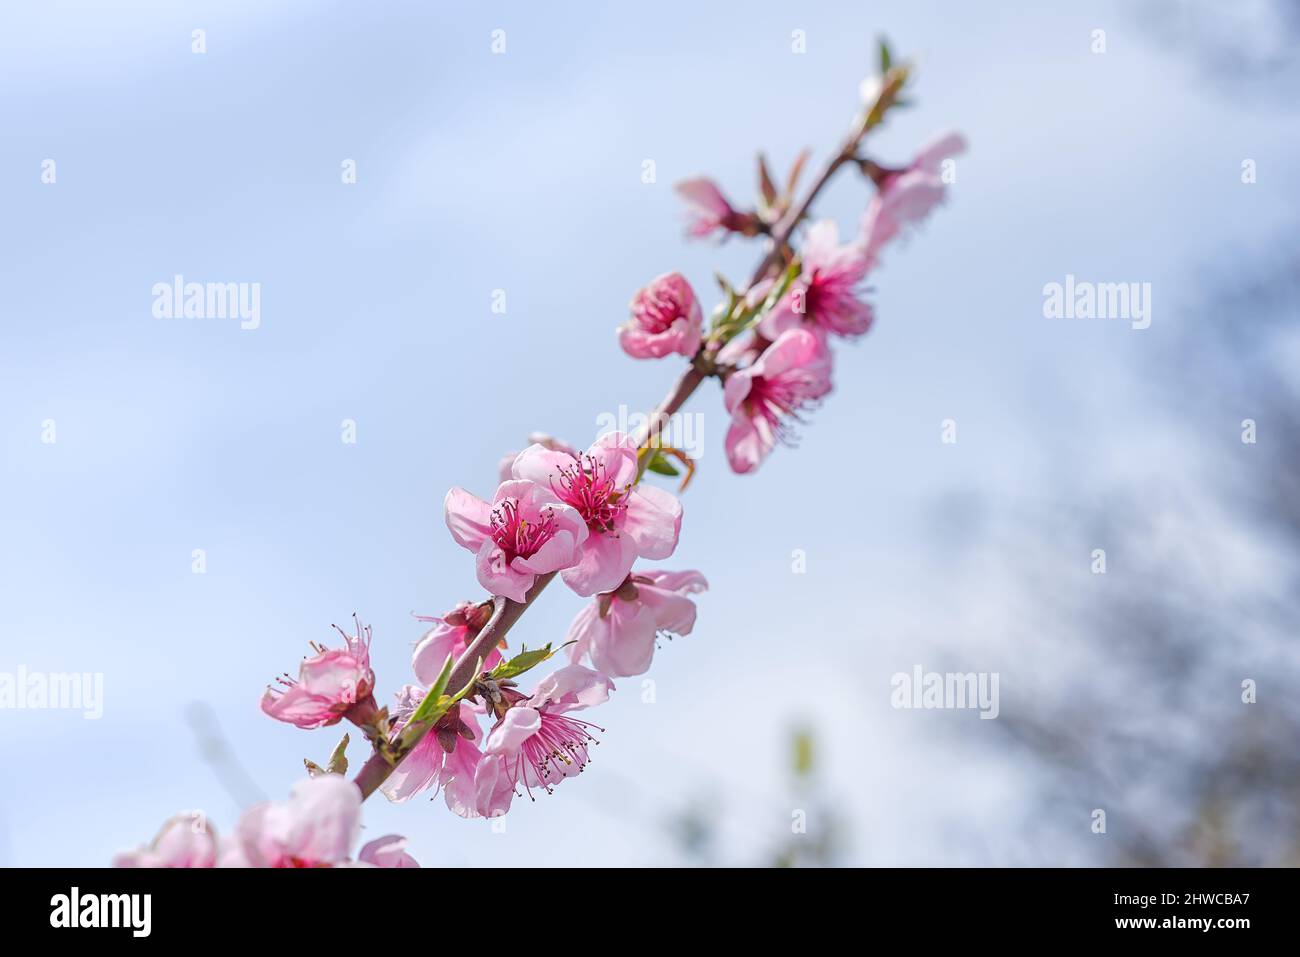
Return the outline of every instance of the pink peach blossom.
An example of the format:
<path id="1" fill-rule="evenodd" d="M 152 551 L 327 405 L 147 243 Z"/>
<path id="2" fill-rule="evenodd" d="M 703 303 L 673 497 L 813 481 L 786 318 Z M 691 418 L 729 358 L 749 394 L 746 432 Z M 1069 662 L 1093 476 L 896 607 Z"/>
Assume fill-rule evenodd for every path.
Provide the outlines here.
<path id="1" fill-rule="evenodd" d="M 882 248 L 909 224 L 920 224 L 946 197 L 946 186 L 940 174 L 942 161 L 965 151 L 967 142 L 959 133 L 949 132 L 934 138 L 923 146 L 911 163 L 901 170 L 887 170 L 878 184 L 878 191 L 869 204 L 862 218 L 859 240 L 869 261 L 874 262 Z"/>
<path id="2" fill-rule="evenodd" d="M 282 688 L 268 687 L 261 700 L 261 708 L 269 716 L 304 729 L 313 729 L 334 724 L 346 717 L 358 724 L 364 724 L 374 712 L 373 690 L 375 681 L 369 658 L 371 629 L 356 621 L 357 635 L 351 636 L 334 626 L 344 640 L 344 649 L 330 649 L 312 643 L 316 656 L 302 660 L 298 680 L 284 676 L 278 680 Z"/>
<path id="3" fill-rule="evenodd" d="M 415 616 L 417 620 L 433 624 L 415 645 L 412 657 L 412 667 L 417 678 L 423 685 L 432 685 L 437 679 L 449 655 L 456 661 L 491 617 L 491 603 L 478 603 L 462 602 L 441 617 Z M 501 661 L 500 650 L 493 648 L 484 656 L 483 669 L 489 670 Z"/>
<path id="4" fill-rule="evenodd" d="M 687 229 L 687 235 L 693 238 L 702 238 L 719 229 L 732 230 L 739 227 L 743 216 L 734 209 L 712 180 L 704 177 L 697 177 L 678 182 L 674 188 L 675 192 L 688 203 L 690 220 Z"/>
<path id="5" fill-rule="evenodd" d="M 442 791 L 448 808 L 461 817 L 477 817 L 474 783 L 475 770 L 481 755 L 475 744 L 480 735 L 476 715 L 467 705 L 458 704 L 453 714 L 446 715 L 430 732 L 426 733 L 381 786 L 380 791 L 392 802 L 401 803 L 431 788 Z M 398 702 L 394 710 L 394 735 L 399 733 L 424 698 L 425 690 L 407 685 L 397 694 Z"/>
<path id="6" fill-rule="evenodd" d="M 682 509 L 677 497 L 652 485 L 636 484 L 638 470 L 636 441 L 620 432 L 611 432 L 601 437 L 583 454 L 577 457 L 535 445 L 523 451 L 512 466 L 515 477 L 549 488 L 558 500 L 581 515 L 588 532 L 579 560 L 561 573 L 565 582 L 579 595 L 587 596 L 619 587 L 638 557 L 656 560 L 668 558 L 674 552 L 680 532 Z"/>
<path id="7" fill-rule="evenodd" d="M 454 540 L 476 554 L 477 579 L 490 593 L 522 602 L 537 576 L 573 566 L 581 556 L 581 547 L 588 537 L 588 527 L 582 515 L 568 505 L 557 501 L 547 486 L 517 479 L 500 483 L 491 505 L 461 488 L 450 489 L 445 499 L 445 519 Z M 551 455 L 564 455 L 534 444 L 530 449 L 541 449 Z"/>
<path id="8" fill-rule="evenodd" d="M 215 866 L 218 850 L 217 838 L 201 814 L 189 812 L 179 814 L 168 820 L 151 843 L 134 851 L 122 852 L 114 857 L 112 866 L 120 868 L 210 868 Z"/>
<path id="9" fill-rule="evenodd" d="M 407 839 L 397 835 L 387 835 L 371 841 L 362 847 L 357 859 L 359 864 L 383 868 L 419 868 L 420 866 L 410 854 L 406 852 Z"/>
<path id="10" fill-rule="evenodd" d="M 798 328 L 785 331 L 749 366 L 729 375 L 724 386 L 724 404 L 733 417 L 725 441 L 728 460 L 734 471 L 741 473 L 753 471 L 771 451 L 777 441 L 791 442 L 790 419 L 798 420 L 799 411 L 831 391 L 831 357 L 826 345 L 808 329 Z"/>
<path id="11" fill-rule="evenodd" d="M 702 331 L 702 310 L 691 286 L 679 273 L 673 272 L 657 277 L 635 294 L 630 306 L 631 319 L 618 329 L 620 345 L 629 356 L 639 359 L 661 358 L 673 352 L 691 358 L 699 349 Z"/>
<path id="12" fill-rule="evenodd" d="M 575 664 L 586 655 L 595 669 L 613 677 L 641 675 L 649 669 L 659 635 L 687 635 L 692 631 L 696 616 L 696 606 L 686 595 L 707 590 L 707 582 L 698 571 L 674 572 L 642 569 L 631 574 L 618 589 L 598 596 L 578 613 L 569 629 L 570 659 Z"/>
<path id="13" fill-rule="evenodd" d="M 846 336 L 859 336 L 869 329 L 873 320 L 873 308 L 859 297 L 858 286 L 867 274 L 870 263 L 864 248 L 860 243 L 839 244 L 837 226 L 833 221 L 824 220 L 809 228 L 802 247 L 802 270 L 781 300 L 760 322 L 759 328 L 768 339 L 774 340 L 787 329 L 805 327 L 814 331 Z"/>
<path id="14" fill-rule="evenodd" d="M 361 829 L 361 793 L 354 784 L 338 774 L 325 774 L 299 781 L 293 788 L 288 802 L 269 802 L 256 805 L 245 812 L 238 823 L 234 838 L 223 851 L 219 863 L 224 867 L 287 868 L 327 867 L 345 863 Z"/>
<path id="15" fill-rule="evenodd" d="M 772 343 L 756 329 L 736 336 L 728 341 L 717 353 L 716 360 L 719 365 L 740 367 L 751 364 Z"/>
<path id="16" fill-rule="evenodd" d="M 501 688 L 502 701 L 498 708 L 498 720 L 487 736 L 483 755 L 476 769 L 477 810 L 484 817 L 496 817 L 507 811 L 521 781 L 531 800 L 533 788 L 549 792 L 564 779 L 579 774 L 590 760 L 588 746 L 596 742 L 589 730 L 604 730 L 590 723 L 566 714 L 605 702 L 615 686 L 605 675 L 578 665 L 568 665 L 542 680 L 533 694 L 527 697 L 511 688 Z"/>
<path id="17" fill-rule="evenodd" d="M 533 432 L 528 435 L 528 445 L 539 444 L 551 450 L 565 452 L 572 455 L 576 455 L 577 451 L 563 441 L 541 432 Z M 506 453 L 499 462 L 499 482 L 509 481 L 512 477 L 511 467 L 519 452 L 515 450 Z"/>

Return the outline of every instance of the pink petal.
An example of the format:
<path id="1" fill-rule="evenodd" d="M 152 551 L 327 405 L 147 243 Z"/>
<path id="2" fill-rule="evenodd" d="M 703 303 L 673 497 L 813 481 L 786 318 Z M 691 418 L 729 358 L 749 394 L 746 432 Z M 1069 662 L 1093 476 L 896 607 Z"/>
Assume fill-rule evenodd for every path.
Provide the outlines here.
<path id="1" fill-rule="evenodd" d="M 631 536 L 641 557 L 654 560 L 666 559 L 673 554 L 679 539 L 683 512 L 681 502 L 672 494 L 655 486 L 645 484 L 636 486 L 630 497 L 623 525 L 623 533 Z M 611 587 L 616 587 L 621 584 L 621 580 Z"/>
<path id="2" fill-rule="evenodd" d="M 468 628 L 439 622 L 429 629 L 416 645 L 412 654 L 412 669 L 417 679 L 424 685 L 431 685 L 440 674 L 447 658 L 456 656 L 466 643 L 468 636 Z"/>
<path id="3" fill-rule="evenodd" d="M 539 443 L 531 445 L 517 456 L 512 465 L 511 474 L 515 480 L 524 480 L 535 483 L 545 489 L 549 489 L 553 478 L 563 469 L 571 467 L 575 464 L 575 457 L 565 452 L 553 450 Z"/>
<path id="4" fill-rule="evenodd" d="M 674 187 L 675 192 L 688 202 L 716 217 L 721 218 L 732 211 L 730 204 L 712 180 L 704 177 L 697 177 L 678 182 Z"/>
<path id="5" fill-rule="evenodd" d="M 541 716 L 534 708 L 524 705 L 519 705 L 509 709 L 499 723 L 487 736 L 484 750 L 487 755 L 512 755 L 518 752 L 524 741 L 539 730 L 541 725 Z"/>
<path id="6" fill-rule="evenodd" d="M 684 570 L 675 572 L 662 570 L 638 570 L 636 575 L 650 578 L 656 588 L 683 594 L 704 592 L 708 589 L 708 582 L 701 573 L 695 570 Z"/>
<path id="7" fill-rule="evenodd" d="M 551 710 L 560 711 L 580 710 L 603 703 L 608 700 L 609 693 L 616 689 L 608 677 L 595 670 L 572 664 L 555 671 L 540 681 L 530 700 Z"/>
<path id="8" fill-rule="evenodd" d="M 359 835 L 361 826 L 361 794 L 355 785 L 341 775 L 327 774 L 301 781 L 293 787 L 286 809 L 288 813 L 288 827 L 284 845 L 286 853 L 304 862 L 333 864 L 345 860 Z"/>
<path id="9" fill-rule="evenodd" d="M 572 566 L 580 557 L 574 535 L 569 531 L 557 530 L 553 536 L 547 541 L 532 555 L 526 558 L 518 557 L 512 563 L 515 570 L 535 575 L 556 571 Z"/>
<path id="10" fill-rule="evenodd" d="M 637 557 L 637 544 L 630 534 L 602 532 L 591 536 L 584 545 L 579 561 L 574 565 L 563 570 L 561 575 L 566 584 L 580 596 L 587 597 L 617 588 L 626 577 Z"/>
<path id="11" fill-rule="evenodd" d="M 478 748 L 465 739 L 459 739 L 454 752 L 446 757 L 439 783 L 442 788 L 446 804 L 449 810 L 461 817 L 468 818 L 479 816 L 477 806 L 476 769 L 482 756 Z"/>
<path id="12" fill-rule="evenodd" d="M 514 787 L 505 771 L 502 758 L 496 755 L 484 754 L 475 770 L 474 786 L 476 812 L 483 817 L 493 818 L 503 815 L 509 810 L 515 792 Z"/>
<path id="13" fill-rule="evenodd" d="M 696 618 L 697 610 L 693 601 L 684 595 L 652 586 L 641 585 L 639 589 L 641 602 L 652 614 L 657 630 L 681 636 L 689 634 L 693 628 Z"/>
<path id="14" fill-rule="evenodd" d="M 774 340 L 787 330 L 799 327 L 804 321 L 804 316 L 793 311 L 793 300 L 790 294 L 786 294 L 760 321 L 757 328 L 760 333 L 768 339 Z M 733 374 L 728 381 L 737 377 Z"/>
<path id="15" fill-rule="evenodd" d="M 527 590 L 533 585 L 536 576 L 531 573 L 521 572 L 506 564 L 504 553 L 489 539 L 484 541 L 476 556 L 476 577 L 480 584 L 491 594 L 506 597 L 519 602 L 524 602 Z"/>
<path id="16" fill-rule="evenodd" d="M 805 366 L 824 349 L 820 341 L 814 333 L 805 328 L 796 328 L 783 333 L 748 370 L 755 376 L 774 378 L 791 369 Z"/>
<path id="17" fill-rule="evenodd" d="M 280 827 L 284 820 L 283 807 L 269 802 L 262 802 L 247 809 L 241 816 L 236 826 L 235 843 L 221 854 L 220 865 L 224 867 L 235 866 L 261 868 L 278 866 L 284 851 L 284 835 Z"/>
<path id="18" fill-rule="evenodd" d="M 571 623 L 565 640 L 569 643 L 569 654 L 571 663 L 578 663 L 589 652 L 594 642 L 604 635 L 607 630 L 607 626 L 599 614 L 598 602 L 590 602 L 582 607 Z"/>
<path id="19" fill-rule="evenodd" d="M 891 183 L 884 195 L 885 210 L 891 219 L 901 224 L 921 221 L 945 199 L 946 188 L 937 175 L 922 171 L 912 171 L 903 174 Z"/>
<path id="20" fill-rule="evenodd" d="M 368 683 L 368 670 L 350 652 L 331 649 L 311 658 L 306 659 L 301 663 L 298 685 L 310 693 L 339 704 L 350 704 L 355 702 L 360 688 Z"/>
<path id="21" fill-rule="evenodd" d="M 295 684 L 280 692 L 269 688 L 264 692 L 260 704 L 261 710 L 269 716 L 304 729 L 310 730 L 338 722 L 342 715 L 335 711 L 330 700 L 310 693 L 301 684 Z"/>
<path id="22" fill-rule="evenodd" d="M 825 266 L 835 261 L 839 246 L 838 227 L 833 220 L 826 219 L 816 223 L 807 230 L 801 251 L 805 274 L 810 274 L 813 268 Z"/>
<path id="23" fill-rule="evenodd" d="M 911 167 L 936 173 L 943 160 L 963 153 L 967 148 L 967 142 L 961 134 L 955 131 L 948 131 L 937 135 L 923 145 L 913 160 Z"/>
<path id="24" fill-rule="evenodd" d="M 772 450 L 775 444 L 775 437 L 765 423 L 756 422 L 738 410 L 734 415 L 725 440 L 725 447 L 729 464 L 736 473 L 744 474 L 754 470 Z"/>
<path id="25" fill-rule="evenodd" d="M 207 868 L 215 866 L 217 843 L 211 830 L 207 827 L 205 818 L 195 814 L 181 814 L 168 821 L 154 841 L 153 849 L 162 862 L 160 866 L 176 868 Z"/>
<path id="26" fill-rule="evenodd" d="M 691 357 L 698 351 L 702 336 L 700 329 L 684 318 L 673 321 L 669 329 L 658 333 L 652 333 L 629 326 L 622 326 L 617 330 L 620 347 L 633 359 L 656 359 L 675 354 Z"/>
<path id="27" fill-rule="evenodd" d="M 627 486 L 635 481 L 638 469 L 637 453 L 638 443 L 631 435 L 616 430 L 600 435 L 589 449 L 587 454 L 595 458 L 609 476 L 616 486 Z"/>
<path id="28" fill-rule="evenodd" d="M 485 539 L 490 539 L 490 505 L 462 488 L 452 488 L 447 494 L 444 501 L 445 521 L 454 539 L 464 547 L 476 551 Z"/>
<path id="29" fill-rule="evenodd" d="M 426 790 L 435 783 L 443 765 L 445 754 L 434 732 L 428 732 L 391 773 L 380 789 L 387 799 L 394 803 L 402 803 Z"/>
<path id="30" fill-rule="evenodd" d="M 753 365 L 748 368 L 731 374 L 726 380 L 724 388 L 724 406 L 729 413 L 735 413 L 752 390 Z"/>
<path id="31" fill-rule="evenodd" d="M 605 621 L 605 632 L 592 645 L 591 662 L 600 671 L 613 676 L 633 676 L 642 674 L 648 670 L 654 656 L 657 627 L 654 610 L 638 601 L 624 602 L 615 600 Z"/>
<path id="32" fill-rule="evenodd" d="M 405 850 L 408 841 L 403 837 L 396 835 L 387 835 L 369 842 L 363 847 L 358 856 L 358 861 L 375 867 L 394 868 L 419 868 L 419 864 Z"/>
<path id="33" fill-rule="evenodd" d="M 211 868 L 216 864 L 218 853 L 217 840 L 201 815 L 186 812 L 169 819 L 149 846 L 115 855 L 111 866 L 117 868 Z"/>

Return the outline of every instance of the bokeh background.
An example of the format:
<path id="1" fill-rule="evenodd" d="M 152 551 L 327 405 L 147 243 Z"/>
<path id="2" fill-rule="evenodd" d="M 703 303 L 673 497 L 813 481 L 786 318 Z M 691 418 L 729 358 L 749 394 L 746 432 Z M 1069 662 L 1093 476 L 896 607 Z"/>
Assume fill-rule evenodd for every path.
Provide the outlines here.
<path id="1" fill-rule="evenodd" d="M 1297 359 L 1297 11 L 1295 3 L 747 3 L 169 2 L 112 4 L 16 0 L 0 7 L 0 269 L 2 273 L 0 572 L 0 668 L 104 673 L 104 718 L 63 711 L 0 711 L 0 864 L 103 864 L 180 809 L 202 809 L 222 831 L 249 800 L 285 796 L 306 758 L 325 759 L 338 729 L 305 734 L 256 710 L 262 687 L 355 610 L 373 624 L 381 690 L 407 682 L 414 612 L 435 614 L 479 593 L 469 558 L 445 533 L 440 499 L 452 484 L 488 491 L 500 456 L 536 428 L 585 444 L 602 414 L 646 409 L 663 394 L 677 366 L 626 359 L 611 335 L 634 289 L 676 268 L 708 296 L 715 267 L 740 282 L 758 256 L 751 244 L 685 244 L 673 180 L 708 172 L 739 202 L 752 196 L 755 151 L 784 168 L 806 146 L 822 159 L 850 121 L 880 33 L 920 65 L 913 109 L 894 113 L 868 147 L 884 163 L 902 163 L 930 133 L 954 126 L 970 139 L 947 205 L 873 274 L 877 327 L 838 355 L 835 395 L 754 477 L 730 474 L 721 448 L 727 420 L 712 382 L 692 400 L 705 440 L 674 567 L 701 569 L 711 581 L 694 635 L 664 645 L 653 666 L 654 704 L 630 678 L 597 720 L 609 730 L 588 773 L 538 803 L 517 802 L 504 833 L 450 816 L 441 802 L 367 803 L 367 834 L 404 833 L 424 865 L 1295 863 L 1300 840 Z M 261 282 L 261 328 L 151 317 L 151 286 L 178 273 L 199 281 Z M 1065 277 L 1153 284 L 1153 325 L 1044 319 L 1041 287 Z M 923 668 L 1000 673 L 1001 715 L 891 709 L 890 675 Z M 513 645 L 559 639 L 582 601 L 556 585 L 510 636 Z M 866 183 L 844 175 L 815 207 L 852 230 L 870 194 Z M 808 835 L 791 835 L 792 810 L 808 811 Z M 1107 575 L 1091 574 L 1093 548 L 1108 551 Z M 1242 419 L 1256 419 L 1259 442 L 1241 443 Z M 1107 809 L 1107 834 L 1092 833 L 1092 809 Z M 507 290 L 507 313 L 491 313 L 492 289 Z M 206 29 L 207 54 L 190 53 L 194 28 Z M 340 441 L 341 420 L 357 421 L 357 444 Z M 344 159 L 357 161 L 357 184 L 339 182 Z M 207 574 L 191 573 L 193 549 L 207 550 Z M 958 422 L 957 444 L 939 442 L 946 418 Z M 1258 703 L 1240 701 L 1245 678 L 1258 681 Z M 506 30 L 506 55 L 490 52 L 492 30 Z M 57 184 L 40 183 L 45 158 L 57 161 Z M 807 53 L 791 53 L 791 31 L 806 31 Z"/>

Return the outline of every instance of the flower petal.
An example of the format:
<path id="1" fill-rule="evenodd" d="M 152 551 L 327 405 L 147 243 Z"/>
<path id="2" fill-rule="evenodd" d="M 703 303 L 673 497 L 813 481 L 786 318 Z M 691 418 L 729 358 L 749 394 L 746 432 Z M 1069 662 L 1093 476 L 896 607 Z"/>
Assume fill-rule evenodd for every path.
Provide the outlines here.
<path id="1" fill-rule="evenodd" d="M 571 664 L 555 671 L 540 681 L 530 700 L 540 706 L 555 711 L 565 711 L 580 710 L 603 703 L 608 700 L 609 693 L 616 688 L 607 676 L 597 671 L 578 665 Z"/>
<path id="2" fill-rule="evenodd" d="M 407 839 L 397 835 L 387 835 L 369 842 L 362 848 L 358 856 L 358 861 L 375 867 L 394 868 L 419 868 L 418 862 L 406 852 Z"/>
<path id="3" fill-rule="evenodd" d="M 298 782 L 292 790 L 288 804 L 288 831 L 284 845 L 287 853 L 298 860 L 314 864 L 333 864 L 345 860 L 359 835 L 361 826 L 361 793 L 353 783 L 341 775 L 326 774 Z"/>
<path id="4" fill-rule="evenodd" d="M 402 803 L 426 790 L 435 783 L 442 769 L 445 755 L 436 734 L 430 732 L 425 734 L 412 750 L 397 766 L 381 786 L 380 790 L 391 803 Z"/>
<path id="5" fill-rule="evenodd" d="M 462 488 L 456 487 L 448 491 L 444 501 L 445 521 L 454 539 L 465 548 L 477 551 L 484 539 L 490 539 L 490 505 Z"/>
<path id="6" fill-rule="evenodd" d="M 637 486 L 631 494 L 623 525 L 623 532 L 631 536 L 641 557 L 654 560 L 667 559 L 675 551 L 679 538 L 683 512 L 679 499 L 671 493 L 652 485 L 644 484 Z"/>
<path id="7" fill-rule="evenodd" d="M 512 755 L 518 752 L 524 741 L 539 730 L 541 725 L 541 717 L 537 710 L 527 705 L 518 705 L 509 709 L 499 722 L 488 734 L 484 749 L 485 753 L 493 755 Z"/>
<path id="8" fill-rule="evenodd" d="M 580 596 L 589 597 L 598 593 L 610 591 L 622 584 L 637 557 L 637 544 L 632 535 L 607 532 L 603 532 L 591 536 L 584 545 L 578 562 L 562 571 L 561 575 L 566 584 Z"/>

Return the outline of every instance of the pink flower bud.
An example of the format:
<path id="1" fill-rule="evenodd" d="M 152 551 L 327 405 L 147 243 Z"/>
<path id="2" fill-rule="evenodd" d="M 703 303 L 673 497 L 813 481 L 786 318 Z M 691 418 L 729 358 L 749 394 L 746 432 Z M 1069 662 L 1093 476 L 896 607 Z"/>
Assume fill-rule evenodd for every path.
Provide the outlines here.
<path id="1" fill-rule="evenodd" d="M 315 644 L 316 656 L 302 660 L 298 680 L 285 676 L 279 679 L 280 688 L 268 687 L 261 700 L 261 708 L 269 716 L 304 729 L 313 729 L 334 724 L 348 716 L 360 724 L 372 717 L 374 710 L 373 692 L 375 681 L 369 658 L 371 630 L 356 621 L 357 634 L 351 637 L 336 626 L 345 643 L 344 649 L 329 649 Z"/>
<path id="2" fill-rule="evenodd" d="M 702 310 L 691 286 L 678 272 L 662 274 L 637 292 L 630 304 L 630 320 L 619 329 L 619 344 L 629 356 L 639 359 L 661 358 L 673 352 L 691 358 L 699 349 L 702 330 Z"/>
<path id="3" fill-rule="evenodd" d="M 762 224 L 758 216 L 752 212 L 741 212 L 734 209 L 712 180 L 701 176 L 676 183 L 674 190 L 689 204 L 688 214 L 690 218 L 687 228 L 687 235 L 692 238 L 702 238 L 720 229 L 726 232 L 735 232 L 747 236 L 755 236 L 761 231 Z"/>
<path id="4" fill-rule="evenodd" d="M 477 604 L 464 602 L 440 617 L 416 616 L 417 620 L 430 623 L 431 627 L 420 639 L 413 651 L 412 664 L 416 676 L 421 683 L 429 686 L 435 682 L 448 656 L 457 661 L 491 617 L 491 606 L 487 603 Z M 490 671 L 502 658 L 498 649 L 491 649 L 485 654 L 482 668 Z"/>

